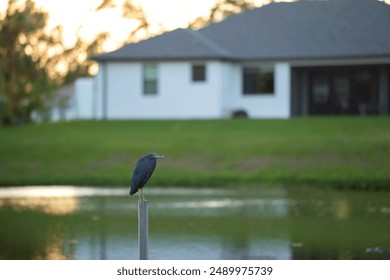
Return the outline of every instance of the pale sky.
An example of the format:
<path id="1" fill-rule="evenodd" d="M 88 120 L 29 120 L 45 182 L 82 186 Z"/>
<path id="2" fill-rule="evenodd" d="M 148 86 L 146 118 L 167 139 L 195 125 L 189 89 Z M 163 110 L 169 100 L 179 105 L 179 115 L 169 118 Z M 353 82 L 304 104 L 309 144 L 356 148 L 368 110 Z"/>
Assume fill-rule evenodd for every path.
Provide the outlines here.
<path id="1" fill-rule="evenodd" d="M 121 8 L 107 9 L 96 12 L 93 11 L 103 0 L 33 0 L 37 5 L 47 11 L 50 15 L 49 26 L 51 28 L 59 24 L 63 26 L 65 43 L 72 43 L 78 30 L 80 34 L 88 39 L 92 39 L 97 32 L 110 32 L 112 38 L 105 47 L 108 50 L 115 49 L 128 35 L 134 29 L 134 22 L 121 18 Z M 197 17 L 207 15 L 210 9 L 217 0 L 133 0 L 133 3 L 141 4 L 152 26 L 152 32 L 156 32 L 162 25 L 165 30 L 170 30 L 187 27 L 188 23 L 192 21 Z M 8 0 L 0 0 L 0 12 L 2 13 L 7 6 Z M 270 0 L 253 0 L 259 4 Z M 121 4 L 123 0 L 117 0 L 117 4 Z M 80 25 L 83 28 L 79 29 Z M 18 0 L 22 2 L 25 0 Z"/>
<path id="2" fill-rule="evenodd" d="M 96 33 L 100 32 L 109 31 L 113 38 L 107 47 L 111 49 L 116 47 L 119 43 L 125 39 L 132 30 L 135 23 L 121 18 L 121 8 L 107 9 L 96 12 L 93 11 L 103 0 L 35 0 L 36 5 L 43 8 L 50 13 L 49 26 L 53 27 L 59 24 L 63 25 L 65 41 L 70 43 L 75 39 L 75 35 L 81 24 L 82 26 L 80 32 L 82 36 L 89 38 L 93 38 Z M 207 15 L 209 10 L 216 0 L 134 0 L 134 3 L 141 3 L 144 10 L 155 31 L 158 30 L 160 23 L 166 30 L 170 30 L 181 27 L 186 27 L 189 22 L 202 15 Z M 0 0 L 0 12 L 5 10 L 8 0 Z M 121 0 L 116 1 L 120 4 Z"/>
<path id="3" fill-rule="evenodd" d="M 79 28 L 81 25 L 80 34 L 88 39 L 92 39 L 97 32 L 110 32 L 112 38 L 105 46 L 105 50 L 113 50 L 119 46 L 134 28 L 134 22 L 127 20 L 121 18 L 121 12 L 120 8 L 108 9 L 97 12 L 93 11 L 103 0 L 35 0 L 36 4 L 46 10 L 50 14 L 49 26 L 53 27 L 59 24 L 63 26 L 65 43 L 72 43 Z M 165 30 L 170 30 L 186 26 L 197 17 L 207 15 L 210 9 L 217 0 L 132 0 L 136 3 L 141 4 L 153 28 L 152 32 L 159 30 L 159 25 L 163 26 Z M 5 10 L 8 0 L 0 0 L 0 10 L 1 14 Z M 267 0 L 253 0 L 257 4 L 270 2 Z M 122 3 L 123 0 L 117 0 L 117 4 Z M 292 0 L 283 0 L 287 2 Z"/>

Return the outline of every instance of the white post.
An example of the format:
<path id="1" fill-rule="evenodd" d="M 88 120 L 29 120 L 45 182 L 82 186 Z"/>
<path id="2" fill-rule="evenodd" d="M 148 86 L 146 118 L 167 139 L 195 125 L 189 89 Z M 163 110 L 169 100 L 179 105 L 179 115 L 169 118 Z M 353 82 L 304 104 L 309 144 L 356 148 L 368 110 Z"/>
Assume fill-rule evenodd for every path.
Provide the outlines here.
<path id="1" fill-rule="evenodd" d="M 138 235 L 139 255 L 139 259 L 142 260 L 147 260 L 148 258 L 148 208 L 147 201 L 143 200 L 139 200 L 138 205 Z"/>

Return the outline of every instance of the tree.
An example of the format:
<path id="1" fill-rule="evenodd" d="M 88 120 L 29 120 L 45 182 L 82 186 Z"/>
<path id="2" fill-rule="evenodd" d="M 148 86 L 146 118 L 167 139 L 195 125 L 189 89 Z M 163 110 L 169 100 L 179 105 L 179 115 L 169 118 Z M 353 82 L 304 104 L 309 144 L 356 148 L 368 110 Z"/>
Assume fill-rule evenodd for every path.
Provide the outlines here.
<path id="1" fill-rule="evenodd" d="M 127 42 L 131 42 L 135 40 L 140 36 L 144 38 L 145 38 L 150 35 L 150 24 L 147 19 L 146 15 L 142 7 L 140 6 L 135 5 L 131 0 L 127 0 L 123 3 L 122 10 L 122 16 L 125 18 L 132 19 L 137 21 L 137 26 L 129 35 Z"/>
<path id="2" fill-rule="evenodd" d="M 90 56 L 103 52 L 103 44 L 109 38 L 109 33 L 98 33 L 90 43 L 79 35 L 72 46 L 65 46 L 63 39 L 63 31 L 60 25 L 51 30 L 47 30 L 48 16 L 47 12 L 36 7 L 34 1 L 27 0 L 22 4 L 16 0 L 9 0 L 7 8 L 4 14 L 0 16 L 0 124 L 21 124 L 30 122 L 34 114 L 42 119 L 49 119 L 51 107 L 54 99 L 54 90 L 63 85 L 72 82 L 78 77 L 90 75 L 94 62 L 90 60 Z M 122 7 L 122 16 L 133 19 L 138 22 L 138 27 L 129 35 L 128 42 L 141 32 L 148 33 L 149 24 L 142 8 L 133 4 L 130 0 L 125 0 Z M 101 5 L 97 7 L 95 11 L 115 7 L 115 0 L 104 0 Z"/>
<path id="3" fill-rule="evenodd" d="M 150 24 L 142 7 L 142 6 L 134 4 L 132 0 L 124 0 L 121 6 L 118 4 L 116 0 L 103 0 L 102 3 L 94 10 L 97 12 L 101 10 L 114 8 L 121 7 L 122 12 L 122 17 L 128 19 L 134 20 L 137 24 L 135 28 L 129 35 L 127 39 L 124 44 L 137 41 L 139 37 L 145 38 L 150 35 Z"/>
<path id="4" fill-rule="evenodd" d="M 215 4 L 211 9 L 209 15 L 205 17 L 199 17 L 189 24 L 189 28 L 197 29 L 201 28 L 209 24 L 217 22 L 222 20 L 230 15 L 240 13 L 246 10 L 256 7 L 256 6 L 253 0 L 218 0 Z"/>
<path id="5" fill-rule="evenodd" d="M 33 54 L 35 48 L 42 48 L 46 47 L 40 43 L 44 40 L 44 35 L 40 32 L 45 25 L 47 20 L 47 14 L 36 9 L 33 2 L 27 1 L 23 10 L 17 9 L 17 5 L 15 0 L 10 0 L 7 8 L 5 17 L 0 23 L 0 110 L 1 123 L 17 123 L 26 121 L 31 113 L 33 107 L 40 109 L 40 97 L 37 93 L 43 91 L 43 95 L 47 95 L 50 91 L 51 86 L 50 82 L 46 79 L 47 73 L 46 69 L 39 66 L 42 64 L 39 57 Z"/>

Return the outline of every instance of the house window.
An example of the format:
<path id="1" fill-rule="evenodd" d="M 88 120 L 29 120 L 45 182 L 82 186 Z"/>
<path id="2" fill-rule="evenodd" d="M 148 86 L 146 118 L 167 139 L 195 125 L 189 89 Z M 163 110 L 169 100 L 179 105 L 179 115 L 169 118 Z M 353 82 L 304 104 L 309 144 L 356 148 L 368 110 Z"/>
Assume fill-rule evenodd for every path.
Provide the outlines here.
<path id="1" fill-rule="evenodd" d="M 148 95 L 157 94 L 157 64 L 153 64 L 152 63 L 148 64 L 144 64 L 143 69 L 143 93 Z"/>
<path id="2" fill-rule="evenodd" d="M 204 65 L 192 65 L 192 81 L 197 82 L 201 82 L 206 80 L 206 66 Z"/>
<path id="3" fill-rule="evenodd" d="M 268 94 L 274 94 L 274 66 L 261 66 L 259 67 L 243 67 L 243 95 Z"/>

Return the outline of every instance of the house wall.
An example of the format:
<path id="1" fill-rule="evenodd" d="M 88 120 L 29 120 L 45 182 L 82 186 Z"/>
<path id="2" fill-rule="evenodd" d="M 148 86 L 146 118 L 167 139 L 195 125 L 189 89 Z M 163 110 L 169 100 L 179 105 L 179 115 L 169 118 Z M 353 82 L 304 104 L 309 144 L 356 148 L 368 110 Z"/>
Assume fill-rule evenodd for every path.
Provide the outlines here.
<path id="1" fill-rule="evenodd" d="M 206 82 L 192 82 L 192 62 L 158 62 L 158 93 L 154 95 L 143 95 L 142 63 L 130 63 L 112 62 L 105 64 L 101 64 L 96 83 L 97 90 L 95 111 L 98 118 L 119 119 L 168 119 L 217 118 L 230 117 L 233 111 L 241 109 L 246 111 L 250 118 L 288 118 L 290 114 L 290 66 L 286 63 L 275 63 L 275 92 L 271 95 L 258 95 L 250 96 L 242 94 L 242 65 L 234 63 L 215 61 L 207 61 L 206 66 Z"/>
<path id="2" fill-rule="evenodd" d="M 96 119 L 101 119 L 105 118 L 104 114 L 103 113 L 103 95 L 105 91 L 104 86 L 104 78 L 106 74 L 106 70 L 107 68 L 106 63 L 99 63 L 99 70 L 96 76 L 95 77 L 95 90 L 94 95 L 95 97 L 93 107 L 94 115 Z"/>
<path id="3" fill-rule="evenodd" d="M 217 118 L 221 117 L 220 104 L 220 88 L 221 84 L 220 67 L 220 63 L 216 62 L 206 62 L 206 81 L 202 82 L 192 82 L 192 63 L 186 62 L 177 62 L 175 63 L 163 63 L 159 64 L 159 75 L 161 83 L 160 87 L 162 96 L 161 103 L 163 104 L 158 115 L 162 115 L 169 118 Z"/>
<path id="4" fill-rule="evenodd" d="M 115 63 L 111 62 L 101 66 L 97 78 L 97 92 L 98 90 L 97 114 L 99 118 L 120 119 L 179 119 L 202 118 L 217 118 L 221 117 L 220 93 L 221 79 L 219 62 L 207 62 L 206 82 L 193 82 L 191 77 L 192 63 L 188 62 L 158 62 L 158 93 L 155 95 L 143 95 L 142 63 Z M 107 98 L 105 98 L 104 89 L 106 85 Z"/>
<path id="5" fill-rule="evenodd" d="M 231 116 L 232 112 L 236 110 L 245 110 L 250 118 L 290 118 L 290 86 L 291 74 L 290 65 L 287 63 L 275 63 L 274 90 L 274 94 L 270 95 L 243 95 L 242 90 L 242 69 L 243 65 L 225 63 L 222 69 L 224 83 L 223 88 L 222 111 L 224 116 Z M 257 65 L 261 65 L 259 62 Z"/>
<path id="6" fill-rule="evenodd" d="M 72 98 L 74 94 L 75 88 L 75 83 L 72 82 L 61 87 L 55 91 L 55 98 L 51 108 L 51 121 L 56 121 L 71 120 L 75 118 L 75 113 L 73 109 L 73 103 L 74 103 Z M 43 120 L 42 117 L 37 114 L 33 114 L 32 118 L 39 122 Z"/>
<path id="7" fill-rule="evenodd" d="M 75 82 L 75 86 L 73 100 L 74 106 L 73 111 L 74 109 L 74 118 L 79 119 L 94 119 L 94 85 L 95 79 L 90 77 L 84 77 L 82 78 L 78 78 Z"/>

